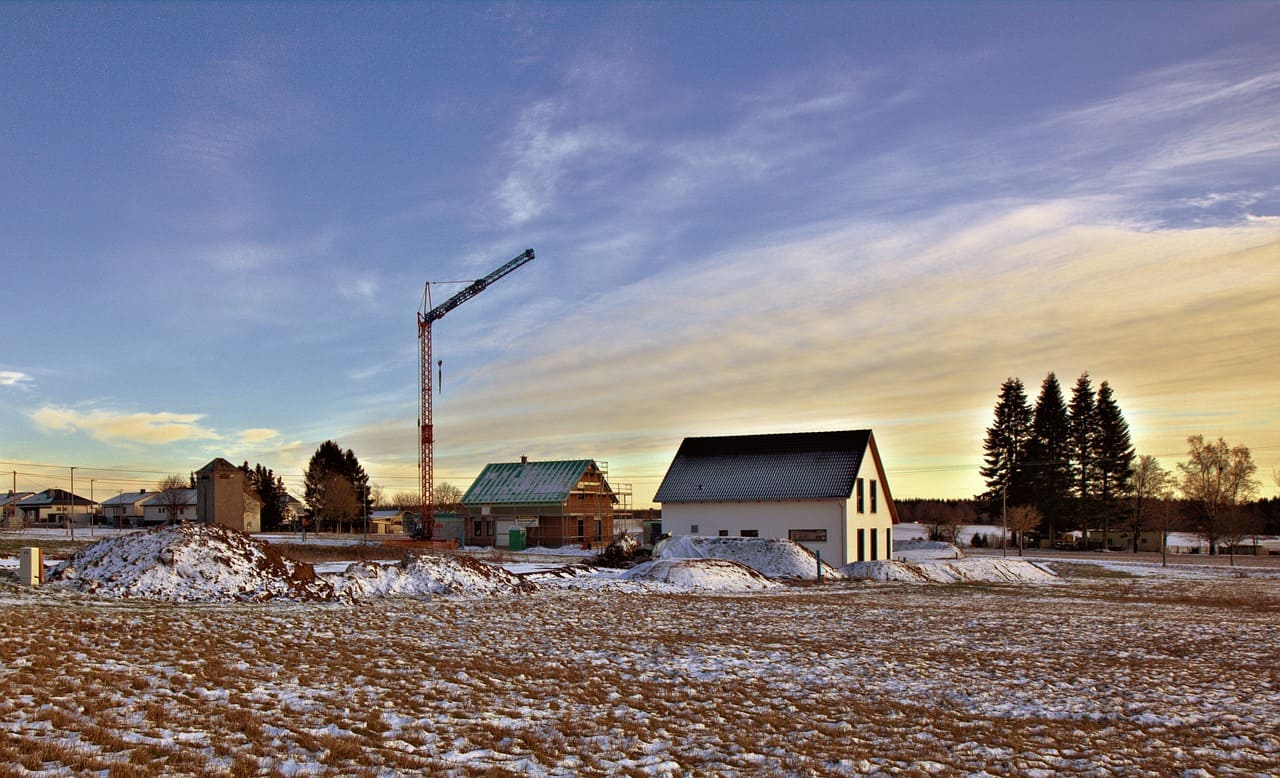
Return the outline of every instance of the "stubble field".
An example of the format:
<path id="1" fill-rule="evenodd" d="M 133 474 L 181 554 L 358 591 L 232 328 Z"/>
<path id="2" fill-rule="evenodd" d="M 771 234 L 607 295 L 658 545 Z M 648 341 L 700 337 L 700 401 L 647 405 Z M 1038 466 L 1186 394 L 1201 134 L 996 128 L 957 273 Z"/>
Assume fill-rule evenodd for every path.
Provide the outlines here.
<path id="1" fill-rule="evenodd" d="M 912 775 L 1269 775 L 1280 765 L 1280 581 L 1272 575 L 1223 570 L 1199 576 L 1125 577 L 1092 565 L 1062 566 L 1063 582 L 1044 585 L 838 584 L 739 597 L 562 590 L 493 598 L 377 601 L 371 604 L 183 605 L 95 601 L 74 593 L 0 588 L 0 775 L 351 775 L 444 774 L 471 775 L 861 775 L 882 772 Z"/>

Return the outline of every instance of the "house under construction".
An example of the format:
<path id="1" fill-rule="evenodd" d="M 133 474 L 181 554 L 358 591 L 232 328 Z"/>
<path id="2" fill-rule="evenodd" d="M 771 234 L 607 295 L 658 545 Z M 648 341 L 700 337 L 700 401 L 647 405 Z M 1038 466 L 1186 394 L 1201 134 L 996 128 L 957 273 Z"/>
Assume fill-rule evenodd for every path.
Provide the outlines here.
<path id="1" fill-rule="evenodd" d="M 521 462 L 488 464 L 462 498 L 465 520 L 466 544 L 472 545 L 507 547 L 524 545 L 554 547 L 566 546 L 600 546 L 613 540 L 615 511 L 620 499 L 609 484 L 605 472 L 594 460 L 577 460 L 533 462 L 522 456 Z"/>

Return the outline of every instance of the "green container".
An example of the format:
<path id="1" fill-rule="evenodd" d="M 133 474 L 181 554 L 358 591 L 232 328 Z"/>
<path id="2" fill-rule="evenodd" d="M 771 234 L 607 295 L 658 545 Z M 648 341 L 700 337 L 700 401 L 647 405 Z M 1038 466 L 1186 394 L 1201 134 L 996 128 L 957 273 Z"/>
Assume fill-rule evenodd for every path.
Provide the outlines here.
<path id="1" fill-rule="evenodd" d="M 524 529 L 517 528 L 509 530 L 509 548 L 513 551 L 521 551 L 526 549 L 526 534 Z"/>

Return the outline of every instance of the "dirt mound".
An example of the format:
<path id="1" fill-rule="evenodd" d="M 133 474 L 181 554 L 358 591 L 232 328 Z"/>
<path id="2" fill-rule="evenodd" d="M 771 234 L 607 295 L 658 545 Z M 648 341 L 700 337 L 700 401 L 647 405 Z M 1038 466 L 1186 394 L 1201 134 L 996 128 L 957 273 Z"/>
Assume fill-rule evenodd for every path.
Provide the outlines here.
<path id="1" fill-rule="evenodd" d="M 135 598 L 177 602 L 199 601 L 329 600 L 333 595 L 333 585 L 316 577 L 312 566 L 284 558 L 270 544 L 219 525 L 181 524 L 99 541 L 52 569 L 50 576 L 51 584 L 111 598 Z"/>
<path id="2" fill-rule="evenodd" d="M 738 592 L 762 590 L 781 586 L 754 569 L 743 564 L 729 560 L 708 558 L 704 559 L 655 559 L 632 568 L 620 576 L 621 580 L 636 581 L 657 581 L 692 591 Z"/>
<path id="3" fill-rule="evenodd" d="M 538 588 L 535 584 L 503 569 L 462 555 L 431 554 L 411 555 L 400 563 L 387 565 L 370 562 L 353 563 L 341 575 L 333 579 L 337 598 L 353 600 L 364 600 L 388 597 L 421 597 L 431 595 L 489 595 L 531 592 Z"/>
<path id="4" fill-rule="evenodd" d="M 1057 580 L 1057 576 L 1044 568 L 1026 560 L 980 558 L 966 558 L 946 560 L 857 562 L 847 565 L 841 569 L 849 578 L 882 581 L 950 583 L 965 582 L 1043 582 Z"/>
<path id="5" fill-rule="evenodd" d="M 747 566 L 773 579 L 813 580 L 817 578 L 817 561 L 815 553 L 793 541 L 775 538 L 675 536 L 662 541 L 654 550 L 654 559 L 689 559 L 710 558 L 734 561 Z M 823 562 L 823 578 L 833 579 L 843 577 L 836 569 Z"/>
<path id="6" fill-rule="evenodd" d="M 964 555 L 958 546 L 947 542 L 924 540 L 894 541 L 893 548 L 895 558 L 904 561 L 916 561 L 934 559 L 959 559 Z"/>

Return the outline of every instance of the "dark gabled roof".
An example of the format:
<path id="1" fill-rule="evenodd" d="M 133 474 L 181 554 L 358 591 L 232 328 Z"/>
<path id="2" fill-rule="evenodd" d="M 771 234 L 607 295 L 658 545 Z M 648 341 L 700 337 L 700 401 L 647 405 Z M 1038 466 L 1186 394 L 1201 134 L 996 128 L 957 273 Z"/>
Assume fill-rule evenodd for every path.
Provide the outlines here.
<path id="1" fill-rule="evenodd" d="M 685 438 L 653 500 L 660 503 L 793 500 L 847 498 L 851 496 L 855 480 L 871 437 L 871 430 L 842 431 Z"/>
<path id="2" fill-rule="evenodd" d="M 565 502 L 593 461 L 585 460 L 504 463 L 488 464 L 462 498 L 463 505 L 557 505 Z"/>
<path id="3" fill-rule="evenodd" d="M 71 495 L 68 491 L 57 488 L 53 488 L 32 495 L 20 500 L 17 506 L 25 508 L 71 504 L 74 500 L 74 505 L 94 505 L 94 502 L 79 495 Z"/>

